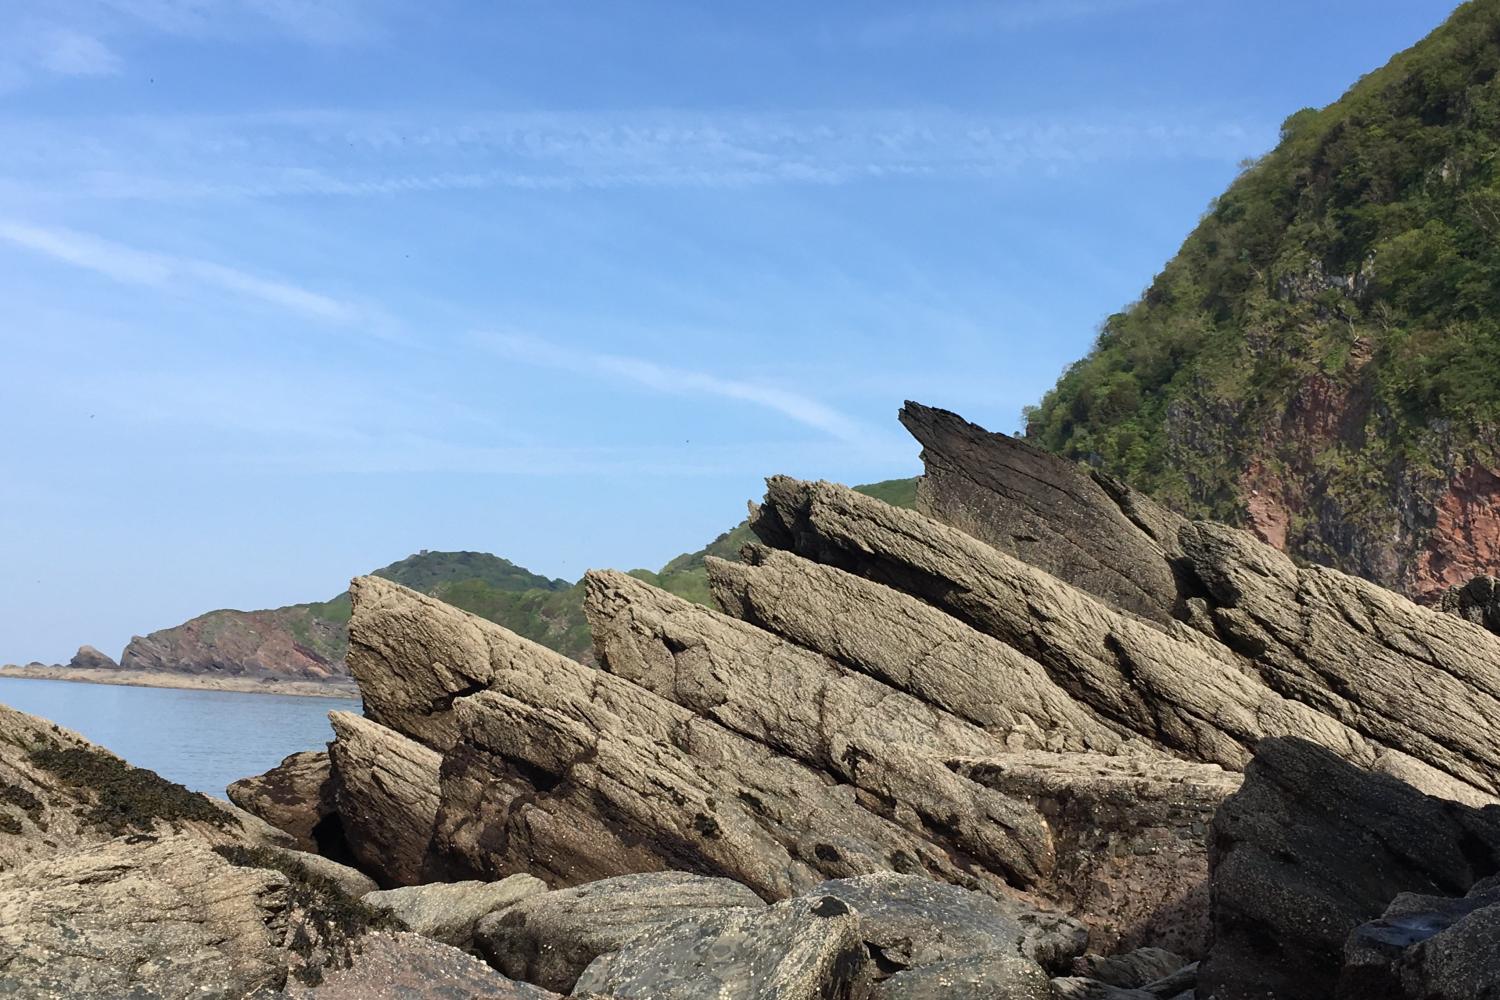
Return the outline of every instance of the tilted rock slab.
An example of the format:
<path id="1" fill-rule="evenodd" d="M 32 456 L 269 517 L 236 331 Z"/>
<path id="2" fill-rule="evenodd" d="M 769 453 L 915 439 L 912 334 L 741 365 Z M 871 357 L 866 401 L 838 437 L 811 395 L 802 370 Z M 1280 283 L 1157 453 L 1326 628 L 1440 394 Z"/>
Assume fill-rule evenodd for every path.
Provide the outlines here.
<path id="1" fill-rule="evenodd" d="M 1271 690 L 1228 651 L 1219 659 L 1198 643 L 1180 640 L 1137 618 L 1113 610 L 1082 591 L 950 527 L 911 511 L 898 509 L 835 484 L 774 477 L 750 524 L 765 543 L 853 572 L 917 596 L 1040 662 L 1059 685 L 1110 722 L 1188 758 L 1242 770 L 1259 740 L 1272 735 L 1299 735 L 1328 746 L 1345 758 L 1369 766 L 1381 750 L 1344 725 Z"/>
<path id="2" fill-rule="evenodd" d="M 452 708 L 455 699 L 487 688 L 497 661 L 509 655 L 525 656 L 532 650 L 507 643 L 494 647 L 483 620 L 456 609 L 438 617 L 428 613 L 428 604 L 409 600 L 413 592 L 377 577 L 369 576 L 354 579 L 349 590 L 355 610 L 349 623 L 350 648 L 347 663 L 361 690 L 366 717 L 443 753 L 458 739 Z"/>
<path id="3" fill-rule="evenodd" d="M 329 752 L 337 787 L 337 799 L 345 840 L 362 869 L 387 886 L 409 885 L 425 881 L 425 863 L 437 816 L 441 757 L 437 752 L 379 724 L 348 712 L 334 711 L 328 714 L 336 736 Z"/>
<path id="4" fill-rule="evenodd" d="M 946 758 L 1001 752 L 1005 746 L 995 736 L 942 710 L 748 624 L 699 606 L 622 573 L 593 571 L 586 575 L 586 607 L 599 661 L 608 670 L 766 747 L 794 758 L 872 796 L 896 804 L 885 812 L 899 819 L 903 810 L 916 813 L 914 832 L 953 847 L 1025 886 L 1049 875 L 1053 864 L 1050 832 L 1034 809 L 954 775 L 943 763 Z"/>
<path id="5" fill-rule="evenodd" d="M 925 474 L 918 482 L 918 510 L 1085 591 L 1113 606 L 1162 623 L 1171 622 L 1179 591 L 1164 551 L 1124 512 L 1108 491 L 1078 465 L 1003 434 L 991 433 L 953 413 L 908 401 L 899 414 L 902 423 L 921 444 Z"/>
<path id="6" fill-rule="evenodd" d="M 1252 659 L 1259 675 L 1275 690 L 1342 722 L 1366 736 L 1493 796 L 1500 784 L 1500 637 L 1460 618 L 1426 609 L 1366 581 L 1321 567 L 1298 568 L 1289 558 L 1245 533 L 1220 525 L 1197 521 L 1181 535 L 1188 562 L 1211 595 L 1211 615 L 1224 641 Z"/>
<path id="7" fill-rule="evenodd" d="M 477 649 L 494 650 L 488 665 L 467 660 L 469 676 L 487 676 L 488 689 L 439 704 L 440 727 L 412 717 L 415 732 L 452 741 L 441 768 L 441 803 L 427 871 L 435 878 L 490 878 L 527 870 L 563 887 L 619 874 L 675 869 L 736 878 L 769 899 L 785 898 L 825 880 L 882 870 L 913 872 L 961 885 L 1009 892 L 1000 872 L 977 863 L 948 833 L 930 827 L 910 805 L 862 791 L 623 679 L 582 665 L 434 600 L 382 580 L 365 580 L 354 591 L 354 627 L 365 628 L 366 598 L 381 620 L 400 619 L 406 626 L 405 658 L 384 657 L 376 688 L 392 691 L 432 662 L 453 663 Z M 883 780 L 933 797 L 945 790 L 917 786 L 917 778 L 936 774 L 925 761 L 915 773 L 892 770 Z M 998 803 L 1002 797 L 949 774 L 947 781 L 978 801 Z M 463 649 L 451 654 L 442 645 L 450 635 L 462 635 Z"/>
<path id="8" fill-rule="evenodd" d="M 834 660 L 1001 737 L 1009 748 L 1115 752 L 1127 738 L 1052 680 L 1042 665 L 1006 644 L 905 593 L 831 566 L 820 565 L 792 553 L 747 545 L 740 563 L 709 557 L 705 560 L 713 598 L 730 614 Z"/>
<path id="9" fill-rule="evenodd" d="M 1393 898 L 1404 891 L 1439 896 L 1462 896 L 1475 882 L 1500 870 L 1500 805 L 1477 809 L 1427 796 L 1396 779 L 1351 766 L 1324 749 L 1306 741 L 1273 739 L 1263 742 L 1239 792 L 1226 801 L 1214 820 L 1212 894 L 1214 945 L 1200 970 L 1198 994 L 1202 1000 L 1326 1000 L 1334 993 L 1351 931 L 1379 917 Z"/>

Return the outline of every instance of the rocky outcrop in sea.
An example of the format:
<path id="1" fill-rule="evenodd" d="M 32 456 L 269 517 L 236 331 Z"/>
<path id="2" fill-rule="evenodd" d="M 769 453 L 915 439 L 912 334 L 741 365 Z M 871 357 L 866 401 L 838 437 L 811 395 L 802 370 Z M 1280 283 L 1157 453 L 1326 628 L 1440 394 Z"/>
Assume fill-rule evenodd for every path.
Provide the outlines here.
<path id="1" fill-rule="evenodd" d="M 1332 570 L 1301 566 L 1244 532 L 1178 517 L 1127 487 L 940 411 L 908 403 L 901 418 L 925 448 L 916 512 L 828 483 L 771 478 L 740 561 L 707 560 L 716 612 L 617 572 L 590 572 L 585 581 L 597 666 L 574 661 L 436 599 L 373 576 L 353 581 L 348 663 L 363 696 L 363 713 L 333 712 L 334 742 L 230 788 L 232 801 L 284 832 L 279 843 L 239 812 L 212 823 L 167 814 L 113 840 L 62 825 L 55 849 L 36 825 L 0 829 L 0 927 L 0 987 L 105 982 L 60 939 L 71 932 L 121 955 L 112 983 L 186 997 L 186 984 L 298 997 L 580 996 L 840 1000 L 1058 997 L 1175 1000 L 1477 998 L 1500 990 L 1495 878 L 1500 866 L 1500 638 L 1460 614 L 1443 614 Z M 68 887 L 104 866 L 153 887 L 110 908 L 135 933 L 69 916 Z M 10 754 L 27 795 L 64 815 L 94 807 L 18 752 Z M 178 913 L 210 886 L 228 955 L 214 966 Z M 155 923 L 190 936 L 181 943 L 151 937 Z"/>

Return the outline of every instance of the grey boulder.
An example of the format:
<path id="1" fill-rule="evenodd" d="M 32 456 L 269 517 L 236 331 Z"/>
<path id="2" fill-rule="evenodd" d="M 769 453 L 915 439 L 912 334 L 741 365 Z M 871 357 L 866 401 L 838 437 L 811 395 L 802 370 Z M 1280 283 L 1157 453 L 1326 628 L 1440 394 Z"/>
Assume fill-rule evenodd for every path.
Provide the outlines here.
<path id="1" fill-rule="evenodd" d="M 954 960 L 999 955 L 1053 968 L 1060 968 L 1083 950 L 1089 933 L 1083 925 L 1061 913 L 1041 909 L 1019 899 L 1005 899 L 918 877 L 891 873 L 879 873 L 823 883 L 807 895 L 835 897 L 860 915 L 861 934 L 880 968 L 912 969 Z"/>
<path id="2" fill-rule="evenodd" d="M 408 930 L 443 943 L 466 949 L 472 945 L 475 927 L 480 918 L 527 898 L 548 891 L 545 882 L 526 874 L 517 874 L 495 882 L 468 881 L 417 885 L 370 892 L 361 898 L 372 909 L 389 914 Z"/>
<path id="3" fill-rule="evenodd" d="M 666 925 L 693 913 L 765 907 L 763 901 L 746 887 L 734 881 L 679 872 L 659 872 L 621 876 L 529 897 L 479 920 L 474 934 L 478 950 L 504 975 L 562 993 L 570 992 L 584 969 L 600 955 L 618 950 L 639 937 L 649 937 Z"/>
<path id="4" fill-rule="evenodd" d="M 599 957 L 583 972 L 574 991 L 657 1000 L 704 1000 L 731 996 L 741 1000 L 860 1000 L 867 991 L 870 971 L 856 913 L 833 896 L 812 895 L 790 899 L 766 908 L 716 910 L 687 917 L 636 938 L 616 952 Z"/>
<path id="5" fill-rule="evenodd" d="M 1053 1000 L 1054 993 L 1044 971 L 1035 963 L 1015 955 L 992 953 L 935 963 L 898 972 L 876 985 L 870 995 L 872 1000 Z"/>

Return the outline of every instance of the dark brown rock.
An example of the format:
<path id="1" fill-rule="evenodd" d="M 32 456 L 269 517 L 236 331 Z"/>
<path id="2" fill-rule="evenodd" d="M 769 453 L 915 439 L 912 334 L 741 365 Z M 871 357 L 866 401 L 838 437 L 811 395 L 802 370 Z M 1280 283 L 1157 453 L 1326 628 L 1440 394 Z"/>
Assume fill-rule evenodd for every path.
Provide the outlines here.
<path id="1" fill-rule="evenodd" d="M 115 660 L 94 647 L 87 645 L 82 645 L 68 663 L 68 667 L 84 669 L 118 669 L 119 665 Z"/>
<path id="2" fill-rule="evenodd" d="M 1081 919 L 1090 929 L 1090 947 L 1105 954 L 1152 945 L 1194 958 L 1204 955 L 1209 939 L 1208 830 L 1218 807 L 1240 784 L 1240 776 L 1216 767 L 1153 756 L 1027 753 L 955 763 L 958 772 L 1007 795 L 1036 806 L 1053 829 L 1057 862 L 1052 876 L 1041 890 L 1047 898 Z"/>
<path id="3" fill-rule="evenodd" d="M 1490 632 L 1500 634 L 1500 578 L 1483 574 L 1463 585 L 1451 587 L 1439 599 L 1438 609 L 1485 628 Z"/>
<path id="4" fill-rule="evenodd" d="M 953 413 L 908 401 L 899 414 L 904 427 L 921 443 L 925 474 L 918 482 L 917 509 L 1103 600 L 1107 604 L 1162 623 L 1169 622 L 1178 599 L 1177 586 L 1163 549 L 1125 513 L 1110 494 L 1083 467 L 1004 434 L 991 433 Z"/>
<path id="5" fill-rule="evenodd" d="M 1263 742 L 1239 792 L 1226 801 L 1214 820 L 1212 862 L 1213 947 L 1200 972 L 1199 995 L 1204 1000 L 1324 1000 L 1334 993 L 1350 932 L 1379 917 L 1400 892 L 1453 897 L 1464 894 L 1475 882 L 1500 870 L 1500 806 L 1480 810 L 1424 795 L 1395 778 L 1362 770 L 1305 741 L 1272 739 Z"/>
<path id="6" fill-rule="evenodd" d="M 337 815 L 334 782 L 327 751 L 305 751 L 286 756 L 279 765 L 260 775 L 241 779 L 228 786 L 227 793 L 231 802 L 294 837 L 300 850 L 319 851 L 335 858 L 343 851 L 341 823 Z"/>

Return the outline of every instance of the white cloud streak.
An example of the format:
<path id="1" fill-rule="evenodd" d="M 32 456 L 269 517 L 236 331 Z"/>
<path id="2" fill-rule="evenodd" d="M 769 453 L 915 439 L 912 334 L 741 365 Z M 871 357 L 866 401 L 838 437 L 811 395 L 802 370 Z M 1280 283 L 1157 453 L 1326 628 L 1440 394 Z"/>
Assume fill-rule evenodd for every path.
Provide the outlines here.
<path id="1" fill-rule="evenodd" d="M 420 116 L 343 112 L 243 116 L 72 120 L 63 128 L 38 120 L 0 118 L 0 145 L 9 152 L 0 179 L 44 199 L 92 198 L 179 201 L 303 196 L 382 197 L 492 188 L 557 191 L 648 187 L 733 189 L 769 185 L 833 185 L 931 179 L 999 179 L 1123 163 L 1195 158 L 1235 163 L 1270 146 L 1275 128 L 1191 112 L 1109 113 L 1094 111 L 1085 116 L 1008 117 L 931 110 L 714 114 L 665 111 L 598 113 L 433 113 Z"/>
<path id="2" fill-rule="evenodd" d="M 844 414 L 809 396 L 770 385 L 722 377 L 713 374 L 663 365 L 647 359 L 564 348 L 531 336 L 499 333 L 477 334 L 476 341 L 487 349 L 510 360 L 628 383 L 662 394 L 706 396 L 758 406 L 848 443 L 866 443 L 872 438 L 868 430 Z"/>
<path id="3" fill-rule="evenodd" d="M 218 263 L 145 251 L 68 229 L 38 226 L 0 219 L 0 241 L 107 277 L 120 283 L 158 288 L 183 281 L 275 306 L 319 321 L 344 324 L 362 319 L 362 310 L 355 305 L 286 282 L 264 278 Z"/>
<path id="4" fill-rule="evenodd" d="M 983 0 L 983 2 L 918 4 L 899 14 L 872 19 L 856 32 L 858 41 L 873 45 L 894 45 L 908 42 L 982 37 L 1003 33 L 1023 31 L 1061 23 L 1096 20 L 1115 16 L 1143 8 L 1182 0 Z"/>

